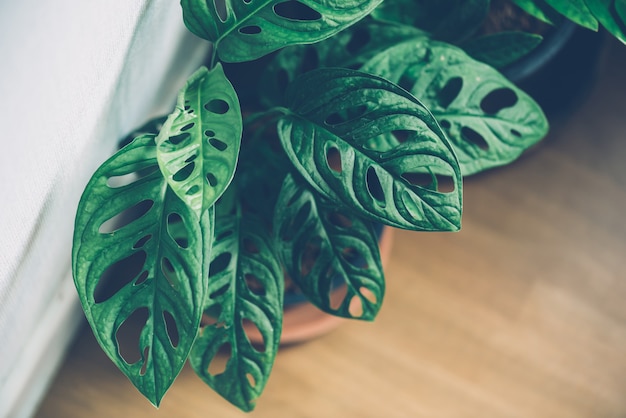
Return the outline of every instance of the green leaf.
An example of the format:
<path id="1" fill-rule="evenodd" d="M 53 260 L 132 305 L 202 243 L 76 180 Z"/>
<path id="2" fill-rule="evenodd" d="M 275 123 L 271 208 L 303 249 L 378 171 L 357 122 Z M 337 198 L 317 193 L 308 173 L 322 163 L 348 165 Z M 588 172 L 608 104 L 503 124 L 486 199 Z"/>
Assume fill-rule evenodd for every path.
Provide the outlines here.
<path id="1" fill-rule="evenodd" d="M 397 0 L 385 2 L 372 13 L 375 18 L 412 25 L 429 32 L 434 38 L 449 41 L 461 40 L 473 33 L 482 22 L 488 13 L 490 0 Z"/>
<path id="2" fill-rule="evenodd" d="M 405 40 L 427 36 L 424 32 L 409 26 L 371 20 L 364 20 L 324 41 L 311 45 L 299 45 L 285 48 L 278 52 L 262 73 L 260 85 L 260 92 L 264 105 L 271 106 L 283 105 L 286 87 L 298 76 L 315 68 L 338 67 L 357 69 L 379 52 Z"/>
<path id="3" fill-rule="evenodd" d="M 171 191 L 158 168 L 154 135 L 147 134 L 136 139 L 103 164 L 95 173 L 83 193 L 76 218 L 72 256 L 72 265 L 75 284 L 87 318 L 102 349 L 131 381 L 153 404 L 157 405 L 185 363 L 198 329 L 208 280 L 208 262 L 213 224 L 213 210 L 203 212 L 199 222 L 184 203 Z M 141 330 L 129 347 L 119 345 L 118 340 L 126 334 L 117 330 L 135 327 L 139 317 Z M 132 359 L 122 352 L 129 348 L 137 355 Z"/>
<path id="4" fill-rule="evenodd" d="M 274 228 L 282 257 L 289 275 L 311 302 L 324 311 L 337 316 L 367 320 L 373 320 L 378 312 L 382 303 L 385 288 L 384 277 L 379 253 L 377 237 L 371 224 L 356 216 L 350 216 L 312 191 L 302 182 L 297 182 L 289 174 L 284 180 L 278 201 L 274 224 Z M 339 292 L 331 299 L 331 293 L 341 287 L 345 286 L 345 294 Z"/>
<path id="5" fill-rule="evenodd" d="M 590 29 L 596 31 L 598 30 L 598 23 L 585 3 L 591 0 L 545 0 L 548 5 L 561 14 L 570 20 L 582 26 Z"/>
<path id="6" fill-rule="evenodd" d="M 543 0 L 512 0 L 516 5 L 531 15 L 542 21 L 553 25 L 557 23 L 561 20 L 561 15 L 557 12 L 549 5 Z"/>
<path id="7" fill-rule="evenodd" d="M 626 7 L 624 0 L 586 0 L 587 5 L 595 17 L 606 30 L 623 43 L 626 43 L 626 15 L 625 11 Z"/>
<path id="8" fill-rule="evenodd" d="M 242 219 L 238 214 L 230 217 L 218 219 L 211 261 L 208 297 L 205 303 L 206 320 L 190 354 L 190 363 L 194 370 L 209 386 L 226 399 L 244 411 L 250 411 L 266 385 L 279 345 L 282 323 L 282 305 L 284 289 L 283 274 L 269 238 L 248 215 Z M 263 343 L 257 346 L 252 344 L 248 335 L 251 331 L 260 333 Z M 220 361 L 219 352 L 229 354 L 226 365 L 216 370 L 213 364 Z"/>
<path id="9" fill-rule="evenodd" d="M 536 143 L 547 134 L 548 123 L 539 105 L 494 69 L 472 59 L 459 48 L 441 42 L 422 40 L 417 42 L 407 42 L 384 51 L 364 66 L 363 70 L 379 75 L 406 88 L 427 106 L 444 129 L 456 152 L 464 176 L 514 161 L 525 149 Z"/>
<path id="10" fill-rule="evenodd" d="M 157 159 L 162 172 L 172 189 L 191 209 L 198 217 L 216 201 L 228 186 L 233 177 L 239 152 L 242 132 L 242 117 L 236 93 L 223 72 L 220 64 L 210 71 L 203 67 L 191 76 L 180 93 L 175 111 L 168 117 L 157 137 Z"/>
<path id="11" fill-rule="evenodd" d="M 302 176 L 319 192 L 331 201 L 342 202 L 352 210 L 379 222 L 402 228 L 418 230 L 456 230 L 460 228 L 461 208 L 461 176 L 453 151 L 432 115 L 419 101 L 402 89 L 384 79 L 357 71 L 340 69 L 319 69 L 302 75 L 287 90 L 287 103 L 290 111 L 278 124 L 279 137 L 290 159 Z M 447 178 L 453 190 L 438 190 L 438 176 Z M 399 145 L 391 147 L 387 146 L 388 135 L 399 135 Z"/>
<path id="12" fill-rule="evenodd" d="M 253 60 L 288 45 L 314 43 L 327 38 L 344 29 L 369 14 L 382 0 L 223 0 L 223 7 L 218 7 L 219 2 L 203 0 L 182 0 L 183 16 L 185 23 L 191 32 L 214 43 L 221 60 L 227 62 L 240 62 Z"/>
<path id="13" fill-rule="evenodd" d="M 480 61 L 495 68 L 502 68 L 518 60 L 526 55 L 536 48 L 541 42 L 543 38 L 539 35 L 521 32 L 501 32 L 494 34 L 475 38 L 462 45 L 464 51 L 475 60 Z"/>

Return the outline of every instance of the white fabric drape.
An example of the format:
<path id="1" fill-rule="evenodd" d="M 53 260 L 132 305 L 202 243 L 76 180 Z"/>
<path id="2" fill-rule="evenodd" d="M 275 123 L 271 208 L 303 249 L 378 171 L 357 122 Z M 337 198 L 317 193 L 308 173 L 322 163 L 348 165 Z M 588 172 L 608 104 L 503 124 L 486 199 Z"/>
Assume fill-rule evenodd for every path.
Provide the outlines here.
<path id="1" fill-rule="evenodd" d="M 29 371 L 20 369 L 36 363 L 49 354 L 45 345 L 64 338 L 63 321 L 58 319 L 58 331 L 44 328 L 52 341 L 43 341 L 35 335 L 50 320 L 52 311 L 75 312 L 67 309 L 68 304 L 77 304 L 74 292 L 69 292 L 71 245 L 74 216 L 80 195 L 91 174 L 113 152 L 120 137 L 149 118 L 169 112 L 186 77 L 198 67 L 207 52 L 208 44 L 191 35 L 184 27 L 179 2 L 170 0 L 22 0 L 0 3 L 0 226 L 0 417 L 24 395 L 16 380 L 23 381 Z M 24 352 L 33 358 L 23 359 Z"/>

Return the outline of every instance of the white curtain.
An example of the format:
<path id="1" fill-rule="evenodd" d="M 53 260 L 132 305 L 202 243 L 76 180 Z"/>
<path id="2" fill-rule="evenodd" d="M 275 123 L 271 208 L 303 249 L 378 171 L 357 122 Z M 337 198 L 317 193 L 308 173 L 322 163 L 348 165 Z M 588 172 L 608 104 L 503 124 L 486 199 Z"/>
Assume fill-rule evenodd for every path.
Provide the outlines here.
<path id="1" fill-rule="evenodd" d="M 169 113 L 187 76 L 197 69 L 206 55 L 209 44 L 190 34 L 184 27 L 179 2 L 169 0 L 21 0 L 0 2 L 0 284 L 0 416 L 29 415 L 46 386 L 77 324 L 82 319 L 70 274 L 71 245 L 74 216 L 80 195 L 91 174 L 115 149 L 117 140 L 152 116 Z"/>

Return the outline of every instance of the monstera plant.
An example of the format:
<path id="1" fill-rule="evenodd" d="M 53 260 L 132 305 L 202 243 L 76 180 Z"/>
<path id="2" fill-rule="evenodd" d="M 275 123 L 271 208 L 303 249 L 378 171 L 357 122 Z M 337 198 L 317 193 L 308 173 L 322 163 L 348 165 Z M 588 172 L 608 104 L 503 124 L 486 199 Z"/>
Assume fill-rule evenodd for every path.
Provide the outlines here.
<path id="1" fill-rule="evenodd" d="M 85 188 L 76 216 L 72 266 L 76 286 L 87 318 L 102 349 L 152 403 L 157 406 L 187 360 L 205 382 L 237 407 L 249 411 L 265 387 L 280 341 L 286 275 L 313 303 L 333 315 L 373 320 L 383 301 L 385 285 L 374 224 L 420 231 L 457 231 L 461 225 L 463 176 L 511 162 L 545 135 L 549 127 L 539 105 L 493 68 L 515 60 L 536 46 L 541 37 L 520 33 L 497 34 L 467 40 L 489 9 L 489 0 L 453 1 L 303 0 L 182 0 L 182 15 L 189 30 L 212 43 L 212 57 L 186 81 L 171 115 L 153 120 L 129 136 L 129 142 L 99 168 Z M 624 2 L 576 1 L 515 1 L 521 6 L 549 19 L 548 8 L 578 19 L 584 11 L 623 36 Z M 120 332 L 129 323 L 140 324 L 134 359 L 122 350 Z M 229 359 L 221 372 L 212 374 L 211 365 L 220 352 Z M 330 292 L 343 285 L 343 300 L 331 303 Z M 253 328 L 262 336 L 261 343 L 252 343 L 248 335 Z"/>

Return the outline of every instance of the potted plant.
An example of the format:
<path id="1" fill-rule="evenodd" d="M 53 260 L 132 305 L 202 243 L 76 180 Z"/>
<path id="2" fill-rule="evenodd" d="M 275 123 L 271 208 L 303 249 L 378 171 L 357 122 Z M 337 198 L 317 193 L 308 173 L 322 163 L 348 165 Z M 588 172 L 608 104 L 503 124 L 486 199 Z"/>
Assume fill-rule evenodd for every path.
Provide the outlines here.
<path id="1" fill-rule="evenodd" d="M 536 35 L 498 34 L 471 42 L 471 56 L 451 42 L 463 45 L 487 13 L 489 1 L 386 1 L 377 0 L 227 1 L 181 0 L 186 27 L 214 44 L 210 61 L 189 78 L 171 115 L 154 120 L 130 136 L 130 141 L 96 171 L 86 187 L 77 210 L 72 261 L 74 280 L 87 318 L 102 349 L 156 407 L 187 360 L 205 382 L 240 409 L 252 410 L 267 381 L 280 341 L 286 275 L 319 309 L 343 317 L 373 320 L 383 301 L 384 281 L 374 224 L 421 231 L 457 231 L 461 226 L 463 176 L 509 163 L 546 135 L 549 126 L 539 105 L 491 66 L 475 58 L 501 65 L 525 54 L 537 44 Z M 138 354 L 133 360 L 122 353 L 117 333 L 130 321 L 139 321 Z M 219 351 L 230 357 L 220 374 L 208 372 Z M 340 301 L 329 297 L 338 286 L 343 289 Z M 262 337 L 251 342 L 250 328 Z M 612 15 L 624 17 L 622 5 Z M 531 1 L 516 1 L 529 7 Z"/>

